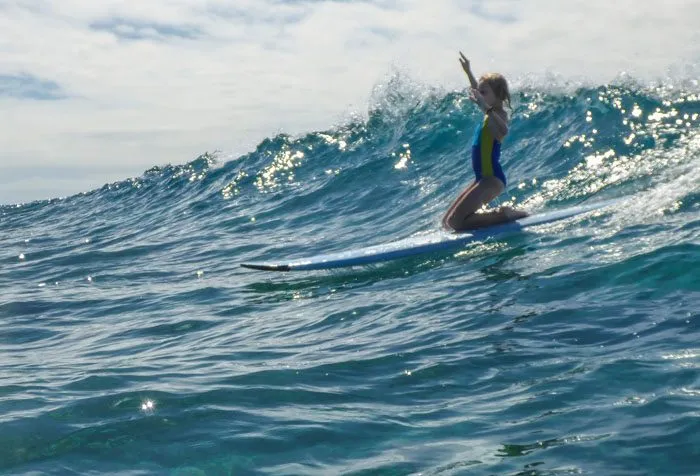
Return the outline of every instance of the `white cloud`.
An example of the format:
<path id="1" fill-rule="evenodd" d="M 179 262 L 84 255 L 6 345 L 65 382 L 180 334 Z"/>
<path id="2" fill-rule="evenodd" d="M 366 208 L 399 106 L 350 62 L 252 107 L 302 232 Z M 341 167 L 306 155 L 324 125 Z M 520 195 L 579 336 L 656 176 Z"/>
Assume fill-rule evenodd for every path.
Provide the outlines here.
<path id="1" fill-rule="evenodd" d="M 0 82 L 0 107 L 3 119 L 0 138 L 0 187 L 18 174 L 16 168 L 34 166 L 40 176 L 42 166 L 90 169 L 83 182 L 73 175 L 70 187 L 41 185 L 41 193 L 27 188 L 0 193 L 0 203 L 85 190 L 121 176 L 136 175 L 156 164 L 187 161 L 206 150 L 218 149 L 240 153 L 250 150 L 260 139 L 280 131 L 293 133 L 328 127 L 350 109 L 364 109 L 373 86 L 396 64 L 424 83 L 453 88 L 464 84 L 455 51 L 461 49 L 470 56 L 476 71 L 497 69 L 515 80 L 523 75 L 550 72 L 597 82 L 608 81 L 624 70 L 643 80 L 663 77 L 669 67 L 697 62 L 700 52 L 700 4 L 695 0 L 670 0 L 663 5 L 649 0 L 569 0 L 557 3 L 551 0 L 446 0 L 431 2 L 412 0 L 350 2 L 257 0 L 217 1 L 193 0 L 140 2 L 69 0 L 46 2 L 27 1 L 0 2 L 0 78 L 30 76 L 39 84 L 56 84 L 66 99 L 41 101 L 9 96 Z M 105 180 L 94 173 L 104 169 Z"/>

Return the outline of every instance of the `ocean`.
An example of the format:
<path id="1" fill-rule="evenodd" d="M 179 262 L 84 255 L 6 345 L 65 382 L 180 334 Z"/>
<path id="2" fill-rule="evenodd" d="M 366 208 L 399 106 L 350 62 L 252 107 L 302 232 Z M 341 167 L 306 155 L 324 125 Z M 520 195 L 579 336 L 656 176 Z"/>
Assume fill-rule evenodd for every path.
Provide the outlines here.
<path id="1" fill-rule="evenodd" d="M 138 176 L 72 196 L 0 206 L 0 472 L 4 474 L 346 475 L 698 475 L 700 469 L 700 96 L 692 83 L 641 85 L 632 80 L 597 86 L 518 87 L 514 90 L 511 131 L 503 147 L 502 163 L 510 183 L 498 202 L 536 212 L 621 197 L 617 208 L 580 216 L 503 239 L 474 243 L 460 250 L 335 271 L 270 273 L 241 269 L 241 262 L 288 259 L 380 243 L 434 230 L 451 201 L 472 179 L 469 152 L 473 130 L 481 117 L 465 92 L 419 87 L 397 76 L 375 92 L 367 114 L 296 136 L 272 135 L 242 157 L 228 157 L 211 150 L 182 165 L 155 166 Z"/>

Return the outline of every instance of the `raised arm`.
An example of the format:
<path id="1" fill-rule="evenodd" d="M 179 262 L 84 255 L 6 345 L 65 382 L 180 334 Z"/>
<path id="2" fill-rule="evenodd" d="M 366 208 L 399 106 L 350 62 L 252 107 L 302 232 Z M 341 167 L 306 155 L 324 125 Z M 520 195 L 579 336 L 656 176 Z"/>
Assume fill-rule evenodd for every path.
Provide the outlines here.
<path id="1" fill-rule="evenodd" d="M 471 88 L 476 89 L 478 85 L 477 81 L 474 76 L 471 70 L 469 61 L 460 50 L 460 58 L 459 60 L 461 64 L 463 69 L 467 75 L 470 82 Z"/>

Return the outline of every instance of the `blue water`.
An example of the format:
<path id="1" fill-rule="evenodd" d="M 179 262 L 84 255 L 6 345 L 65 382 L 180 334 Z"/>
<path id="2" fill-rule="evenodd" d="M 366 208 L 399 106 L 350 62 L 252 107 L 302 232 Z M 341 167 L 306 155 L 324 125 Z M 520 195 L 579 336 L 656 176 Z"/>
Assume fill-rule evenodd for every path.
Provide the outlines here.
<path id="1" fill-rule="evenodd" d="M 186 165 L 154 167 L 140 176 L 70 197 L 0 207 L 0 472 L 7 474 L 335 474 L 700 475 L 700 97 L 682 87 L 647 88 L 633 83 L 566 90 L 531 89 L 515 92 L 512 128 L 502 154 L 510 187 L 500 201 L 535 212 L 622 196 L 620 208 L 577 217 L 510 238 L 473 244 L 455 253 L 428 255 L 365 268 L 292 274 L 245 271 L 238 263 L 291 258 L 372 244 L 434 230 L 449 203 L 472 178 L 467 155 L 473 128 L 480 118 L 464 93 L 428 90 L 396 80 L 374 98 L 368 117 L 297 137 L 271 136 L 248 154 L 231 161 L 207 152 Z"/>

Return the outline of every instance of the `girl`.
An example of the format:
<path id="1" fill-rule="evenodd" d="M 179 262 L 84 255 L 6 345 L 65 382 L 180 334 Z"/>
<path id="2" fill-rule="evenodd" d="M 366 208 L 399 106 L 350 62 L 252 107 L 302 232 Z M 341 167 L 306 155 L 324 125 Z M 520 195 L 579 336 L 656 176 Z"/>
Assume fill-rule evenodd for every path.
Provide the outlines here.
<path id="1" fill-rule="evenodd" d="M 527 216 L 527 212 L 515 210 L 509 207 L 502 207 L 495 211 L 476 213 L 482 206 L 487 204 L 503 192 L 506 184 L 506 178 L 499 163 L 501 144 L 508 132 L 508 117 L 503 107 L 505 101 L 510 108 L 510 96 L 506 79 L 499 73 L 490 73 L 482 76 L 478 83 L 471 71 L 469 61 L 460 51 L 460 62 L 469 79 L 471 86 L 470 98 L 484 113 L 484 120 L 476 129 L 472 146 L 472 165 L 476 176 L 474 182 L 463 191 L 449 208 L 442 221 L 444 228 L 460 231 L 499 224 Z"/>

